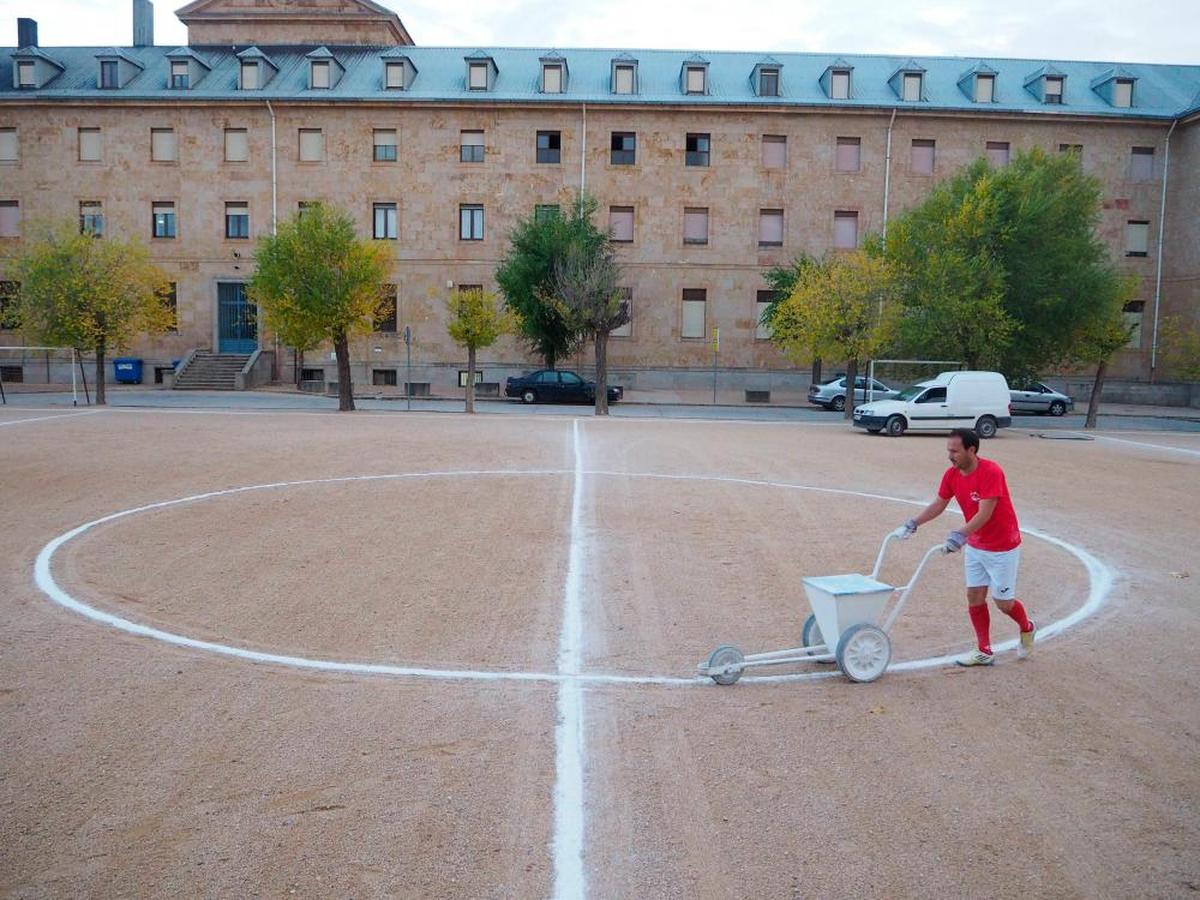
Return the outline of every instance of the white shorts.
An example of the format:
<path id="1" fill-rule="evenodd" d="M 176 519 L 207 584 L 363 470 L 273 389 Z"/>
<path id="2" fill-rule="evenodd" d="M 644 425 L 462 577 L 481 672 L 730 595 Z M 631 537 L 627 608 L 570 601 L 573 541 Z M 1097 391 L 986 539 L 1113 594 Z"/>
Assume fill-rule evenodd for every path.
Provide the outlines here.
<path id="1" fill-rule="evenodd" d="M 967 588 L 990 587 L 993 600 L 1010 601 L 1016 598 L 1017 579 L 1020 559 L 1020 546 L 1006 551 L 984 551 L 968 545 L 964 549 L 964 571 Z"/>

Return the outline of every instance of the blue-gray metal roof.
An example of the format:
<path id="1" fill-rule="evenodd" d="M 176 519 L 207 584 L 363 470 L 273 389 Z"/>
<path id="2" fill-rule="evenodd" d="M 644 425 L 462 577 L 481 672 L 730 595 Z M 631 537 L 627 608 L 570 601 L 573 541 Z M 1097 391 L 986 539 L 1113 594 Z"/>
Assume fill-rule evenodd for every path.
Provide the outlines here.
<path id="1" fill-rule="evenodd" d="M 781 67 L 780 97 L 757 97 L 751 77 L 764 52 L 693 52 L 664 50 L 570 49 L 558 51 L 569 65 L 570 77 L 564 94 L 540 93 L 540 61 L 552 48 L 485 48 L 481 55 L 493 58 L 500 73 L 491 92 L 467 91 L 465 59 L 479 48 L 325 46 L 346 71 L 333 89 L 308 89 L 308 56 L 318 45 L 259 48 L 199 46 L 192 48 L 212 69 L 188 91 L 169 89 L 169 56 L 180 49 L 166 46 L 119 48 L 146 67 L 119 90 L 97 88 L 97 56 L 114 48 L 58 47 L 42 50 L 66 69 L 46 86 L 35 90 L 14 88 L 11 63 L 17 48 L 0 48 L 0 101 L 28 97 L 69 100 L 97 97 L 171 101 L 187 98 L 258 101 L 283 99 L 424 101 L 641 103 L 699 106 L 742 105 L 871 108 L 1174 118 L 1193 107 L 1200 87 L 1200 66 L 954 57 L 922 57 L 773 52 L 770 59 Z M 1136 79 L 1133 108 L 1112 108 L 1091 86 L 1114 73 Z M 237 90 L 239 59 L 259 55 L 279 67 L 262 90 Z M 419 73 L 409 91 L 386 90 L 383 86 L 383 60 L 409 56 Z M 973 69 L 996 72 L 994 103 L 973 103 L 958 85 L 964 74 Z M 901 102 L 889 82 L 894 73 L 913 66 L 925 71 L 924 98 L 921 102 Z M 1066 76 L 1063 105 L 1044 105 L 1025 85 L 1040 71 Z M 828 67 L 852 67 L 853 98 L 834 101 L 826 96 L 818 80 Z M 614 95 L 610 88 L 612 61 L 631 58 L 638 62 L 638 95 Z M 708 94 L 687 96 L 680 91 L 681 66 L 697 59 L 708 63 Z"/>

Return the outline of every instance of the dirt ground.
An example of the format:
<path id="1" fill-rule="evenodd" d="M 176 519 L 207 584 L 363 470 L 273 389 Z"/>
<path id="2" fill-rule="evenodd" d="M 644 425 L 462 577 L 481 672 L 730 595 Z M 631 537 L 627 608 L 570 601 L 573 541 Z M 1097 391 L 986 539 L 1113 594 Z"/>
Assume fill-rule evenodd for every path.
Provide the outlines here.
<path id="1" fill-rule="evenodd" d="M 90 414 L 0 410 L 0 892 L 13 897 L 105 896 L 548 897 L 555 891 L 556 681 L 435 678 L 317 671 L 238 659 L 121 632 L 57 606 L 34 585 L 34 560 L 47 542 L 84 522 L 145 504 L 253 485 L 308 481 L 160 507 L 97 525 L 56 552 L 52 574 L 66 592 L 99 610 L 190 638 L 311 659 L 508 674 L 557 672 L 579 451 L 578 534 L 584 673 L 687 678 L 718 643 L 753 651 L 796 645 L 806 609 L 801 577 L 870 570 L 880 538 L 931 496 L 946 462 L 941 436 L 891 439 L 807 424 L 579 419 L 557 417 L 114 410 Z M 1003 653 L 991 670 L 897 670 L 866 686 L 838 678 L 716 686 L 583 682 L 583 874 L 590 897 L 1172 897 L 1200 892 L 1200 667 L 1196 664 L 1200 438 L 1121 434 L 1122 440 L 1042 440 L 1014 430 L 983 446 L 1006 469 L 1022 525 L 1067 541 L 1102 561 L 1117 578 L 1100 612 L 1039 645 L 1031 661 Z M 970 648 L 958 558 L 935 557 L 892 633 L 895 660 L 920 660 Z M 1059 620 L 1085 604 L 1093 587 L 1083 563 L 1060 545 L 1026 538 L 1019 592 L 1039 624 Z M 896 550 L 883 574 L 897 584 L 954 522 L 948 515 Z M 994 641 L 1015 637 L 1015 625 L 993 611 Z"/>

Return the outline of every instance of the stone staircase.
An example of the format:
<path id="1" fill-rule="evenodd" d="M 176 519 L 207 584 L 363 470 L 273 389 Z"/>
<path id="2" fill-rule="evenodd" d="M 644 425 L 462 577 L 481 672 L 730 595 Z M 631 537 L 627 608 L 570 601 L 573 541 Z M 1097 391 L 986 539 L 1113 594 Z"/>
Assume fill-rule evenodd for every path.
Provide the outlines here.
<path id="1" fill-rule="evenodd" d="M 249 354 L 214 353 L 207 351 L 196 351 L 192 358 L 175 376 L 173 388 L 177 390 L 236 390 L 236 378 L 250 358 Z"/>

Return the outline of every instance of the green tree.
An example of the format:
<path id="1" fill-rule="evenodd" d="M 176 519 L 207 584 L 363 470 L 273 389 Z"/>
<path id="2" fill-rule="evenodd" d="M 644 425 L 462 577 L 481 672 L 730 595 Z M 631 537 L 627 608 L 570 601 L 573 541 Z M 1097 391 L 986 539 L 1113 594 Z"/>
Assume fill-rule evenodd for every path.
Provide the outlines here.
<path id="1" fill-rule="evenodd" d="M 780 306 L 791 294 L 800 276 L 818 262 L 815 258 L 805 253 L 800 253 L 788 264 L 771 267 L 762 277 L 773 295 L 773 299 L 762 312 L 760 324 L 773 330 L 775 316 Z M 815 356 L 812 361 L 811 379 L 814 384 L 820 383 L 821 379 L 822 360 Z"/>
<path id="2" fill-rule="evenodd" d="M 781 303 L 773 321 L 773 341 L 794 361 L 811 354 L 823 358 L 847 359 L 847 403 L 844 417 L 851 418 L 854 405 L 853 390 L 860 360 L 875 356 L 888 342 L 892 327 L 892 305 L 887 301 L 893 290 L 895 274 L 888 260 L 860 251 L 836 255 L 807 267 L 797 278 L 791 294 Z"/>
<path id="3" fill-rule="evenodd" d="M 355 409 L 350 369 L 349 340 L 352 335 L 370 333 L 373 321 L 382 314 L 387 301 L 385 282 L 389 267 L 389 256 L 384 244 L 358 239 L 350 215 L 317 202 L 278 226 L 277 233 L 260 238 L 255 251 L 256 271 L 246 291 L 263 312 L 267 326 L 286 343 L 297 348 L 310 348 L 325 340 L 331 342 L 336 353 L 339 391 L 339 411 Z"/>
<path id="4" fill-rule="evenodd" d="M 1126 323 L 1123 311 L 1125 305 L 1137 292 L 1137 281 L 1132 278 L 1121 278 L 1114 282 L 1108 295 L 1102 298 L 1103 306 L 1098 303 L 1093 316 L 1079 325 L 1079 329 L 1070 342 L 1072 356 L 1064 361 L 1083 363 L 1095 366 L 1095 373 L 1084 425 L 1085 429 L 1095 429 L 1097 412 L 1109 361 L 1114 353 L 1128 344 L 1132 326 Z"/>
<path id="5" fill-rule="evenodd" d="M 512 313 L 502 308 L 496 295 L 478 288 L 453 291 L 447 299 L 447 309 L 449 317 L 448 332 L 453 341 L 468 351 L 468 376 L 465 391 L 465 412 L 474 414 L 476 357 L 477 350 L 491 346 L 500 336 L 514 330 L 515 318 Z"/>
<path id="6" fill-rule="evenodd" d="M 31 343 L 64 346 L 94 352 L 96 364 L 96 404 L 106 405 L 104 370 L 107 352 L 123 350 L 139 334 L 164 332 L 175 326 L 174 313 L 168 303 L 168 275 L 151 261 L 146 247 L 134 238 L 126 241 L 81 234 L 75 222 L 62 222 L 35 233 L 13 265 L 20 283 L 16 315 L 22 332 Z"/>
<path id="7" fill-rule="evenodd" d="M 609 242 L 601 244 L 578 242 L 569 247 L 565 257 L 555 265 L 554 296 L 563 309 L 566 319 L 580 334 L 593 340 L 596 364 L 595 416 L 608 415 L 607 343 L 611 332 L 629 321 L 631 311 L 620 287 L 622 273 Z"/>
<path id="8" fill-rule="evenodd" d="M 557 361 L 578 349 L 584 337 L 554 296 L 555 266 L 565 259 L 569 248 L 578 245 L 590 251 L 607 245 L 610 236 L 594 227 L 593 218 L 598 203 L 592 198 L 585 195 L 575 201 L 568 216 L 531 216 L 518 222 L 510 235 L 510 248 L 496 270 L 496 278 L 508 309 L 517 316 L 521 335 L 531 350 L 543 358 L 547 368 L 554 368 Z"/>
<path id="9" fill-rule="evenodd" d="M 1195 324 L 1187 325 L 1183 319 L 1177 316 L 1163 318 L 1160 324 L 1160 332 L 1162 352 L 1165 360 L 1179 379 L 1187 381 L 1200 381 L 1200 328 Z"/>

